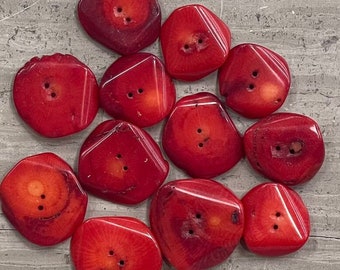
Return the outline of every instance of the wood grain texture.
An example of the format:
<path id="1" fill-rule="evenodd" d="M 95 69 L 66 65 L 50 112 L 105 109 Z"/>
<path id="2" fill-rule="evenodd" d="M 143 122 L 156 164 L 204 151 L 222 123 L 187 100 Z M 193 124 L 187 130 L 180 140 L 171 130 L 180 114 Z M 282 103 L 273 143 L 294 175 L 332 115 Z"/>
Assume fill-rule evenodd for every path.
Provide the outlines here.
<path id="1" fill-rule="evenodd" d="M 278 258 L 266 258 L 255 256 L 239 246 L 227 261 L 213 269 L 297 269 L 302 270 L 321 269 L 340 269 L 340 137 L 340 2 L 336 0 L 220 0 L 203 0 L 195 2 L 203 4 L 210 8 L 229 25 L 233 35 L 232 41 L 233 45 L 245 42 L 258 43 L 273 49 L 285 57 L 289 64 L 292 75 L 292 85 L 289 96 L 281 110 L 302 113 L 315 119 L 321 127 L 326 147 L 326 157 L 324 165 L 312 181 L 295 189 L 303 198 L 310 212 L 312 225 L 311 237 L 303 249 L 291 255 Z M 100 79 L 107 67 L 116 59 L 117 55 L 111 52 L 89 38 L 80 27 L 75 13 L 77 0 L 0 0 L 0 175 L 1 179 L 17 161 L 26 156 L 46 151 L 51 151 L 59 155 L 76 168 L 76 162 L 80 144 L 93 128 L 107 117 L 103 112 L 99 112 L 97 117 L 88 129 L 78 134 L 66 138 L 55 140 L 44 139 L 32 132 L 17 115 L 12 103 L 11 91 L 14 75 L 21 66 L 33 56 L 59 52 L 72 54 L 88 65 Z M 66 270 L 73 269 L 69 253 L 69 240 L 53 248 L 42 248 L 29 243 L 18 234 L 0 211 L 0 270 L 37 269 L 51 269 Z M 229 172 L 215 179 L 232 188 L 237 195 L 241 196 L 253 186 L 265 180 L 251 170 L 246 161 L 242 161 Z M 131 207 L 116 205 L 90 196 L 87 217 L 107 215 L 126 215 L 138 217 L 147 223 L 147 202 Z M 199 81 L 185 84 L 176 81 L 177 97 L 201 91 L 216 93 L 216 73 Z M 175 7 L 194 2 L 185 0 L 159 0 L 164 20 Z M 229 113 L 242 133 L 252 122 L 230 112 Z M 172 168 L 168 180 L 186 177 L 181 171 Z M 159 141 L 161 125 L 146 129 Z M 156 43 L 145 50 L 160 55 L 159 44 Z"/>

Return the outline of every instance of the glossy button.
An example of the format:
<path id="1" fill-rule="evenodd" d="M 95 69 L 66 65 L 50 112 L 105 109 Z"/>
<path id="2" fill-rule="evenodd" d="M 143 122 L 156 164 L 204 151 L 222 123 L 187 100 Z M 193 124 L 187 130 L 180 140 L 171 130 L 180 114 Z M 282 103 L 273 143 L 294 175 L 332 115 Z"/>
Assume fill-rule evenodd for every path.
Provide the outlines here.
<path id="1" fill-rule="evenodd" d="M 206 76 L 220 67 L 224 62 L 228 54 L 230 48 L 231 38 L 230 32 L 228 27 L 223 21 L 207 8 L 201 5 L 194 4 L 181 7 L 173 11 L 162 26 L 160 38 L 162 51 L 167 69 L 171 76 L 177 79 L 188 81 L 197 80 Z"/>
<path id="2" fill-rule="evenodd" d="M 210 93 L 202 92 L 197 94 L 186 96 L 178 101 L 164 128 L 162 140 L 163 147 L 168 156 L 173 162 L 177 166 L 193 177 L 202 178 L 212 178 L 229 170 L 243 157 L 242 143 L 242 139 L 234 124 L 229 116 L 216 96 Z"/>
<path id="3" fill-rule="evenodd" d="M 87 196 L 80 186 L 74 173 L 70 166 L 62 159 L 52 153 L 43 153 L 36 155 L 27 157 L 18 162 L 4 178 L 0 186 L 0 195 L 2 202 L 2 209 L 5 215 L 17 230 L 26 238 L 33 243 L 44 246 L 54 245 L 63 241 L 72 235 L 75 230 L 82 222 L 85 215 L 87 203 Z"/>
<path id="4" fill-rule="evenodd" d="M 135 204 L 144 200 L 154 193 L 157 189 L 164 181 L 167 176 L 169 169 L 168 163 L 163 157 L 158 145 L 147 132 L 127 122 L 119 120 L 108 120 L 98 125 L 96 129 L 90 134 L 81 147 L 78 167 L 79 179 L 84 188 L 96 195 L 102 198 L 115 202 L 126 204 Z"/>
<path id="5" fill-rule="evenodd" d="M 84 29 L 93 39 L 112 50 L 122 55 L 126 55 L 135 53 L 152 44 L 158 38 L 161 26 L 161 10 L 157 0 L 142 0 L 138 1 L 132 0 L 102 0 L 98 1 L 90 0 L 80 0 L 78 4 L 78 17 L 81 24 Z"/>
<path id="6" fill-rule="evenodd" d="M 295 191 L 281 184 L 271 183 L 264 183 L 253 188 L 241 199 L 244 207 L 245 219 L 245 224 L 243 237 L 245 245 L 250 251 L 263 256 L 274 256 L 285 255 L 296 251 L 302 247 L 309 238 L 310 230 L 310 223 L 308 211 L 301 198 Z"/>
<path id="7" fill-rule="evenodd" d="M 162 259 L 160 250 L 149 228 L 141 221 L 135 218 L 129 217 L 97 217 L 86 220 L 77 230 L 72 237 L 70 247 L 72 260 L 76 270 L 114 269 L 139 270 L 151 269 L 154 270 L 161 270 L 162 266 Z"/>
<path id="8" fill-rule="evenodd" d="M 213 180 L 199 179 L 182 179 L 169 182 L 161 187 L 153 198 L 151 203 L 150 214 L 150 222 L 151 228 L 160 246 L 162 253 L 174 268 L 179 270 L 190 269 L 206 269 L 214 266 L 226 260 L 238 244 L 242 234 L 244 221 L 243 214 L 243 207 L 240 201 L 231 191 L 221 184 Z"/>
<path id="9" fill-rule="evenodd" d="M 259 121 L 248 128 L 244 135 L 244 145 L 246 156 L 253 168 L 266 177 L 274 181 L 290 185 L 297 185 L 311 180 L 321 167 L 323 163 L 325 155 L 325 148 L 321 131 L 317 123 L 312 119 L 306 116 L 293 113 L 276 113 Z"/>
<path id="10" fill-rule="evenodd" d="M 71 55 L 55 54 L 48 56 L 44 56 L 40 58 L 36 57 L 27 62 L 18 72 L 15 77 L 13 88 L 13 97 L 15 106 L 19 114 L 27 124 L 42 136 L 51 137 L 60 137 L 76 133 L 86 128 L 92 122 L 96 115 L 99 107 L 98 88 L 97 82 L 94 74 L 89 68 Z"/>
<path id="11" fill-rule="evenodd" d="M 148 53 L 137 53 L 135 54 L 121 57 L 117 60 L 108 68 L 103 77 L 100 84 L 100 101 L 101 105 L 106 112 L 113 117 L 130 122 L 140 127 L 144 127 L 151 126 L 159 122 L 168 116 L 174 105 L 176 97 L 176 93 L 174 85 L 170 77 L 166 72 L 163 64 L 158 57 Z"/>
<path id="12" fill-rule="evenodd" d="M 242 115 L 249 118 L 259 118 L 264 117 L 274 112 L 282 106 L 288 94 L 291 81 L 289 68 L 287 63 L 284 58 L 275 52 L 265 47 L 259 45 L 246 43 L 238 45 L 231 49 L 228 57 L 224 65 L 220 68 L 218 77 L 219 83 L 219 91 L 225 98 L 227 106 Z"/>

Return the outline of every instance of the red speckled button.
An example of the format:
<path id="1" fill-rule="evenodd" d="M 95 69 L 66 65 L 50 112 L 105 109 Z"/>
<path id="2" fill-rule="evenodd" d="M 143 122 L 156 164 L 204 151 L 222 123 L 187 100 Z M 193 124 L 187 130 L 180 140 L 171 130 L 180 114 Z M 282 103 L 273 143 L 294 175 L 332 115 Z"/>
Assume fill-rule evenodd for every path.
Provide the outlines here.
<path id="1" fill-rule="evenodd" d="M 112 50 L 123 55 L 133 54 L 152 44 L 158 38 L 161 26 L 161 10 L 157 0 L 80 0 L 78 6 L 78 17 L 82 26 L 89 35 L 95 40 Z"/>
<path id="2" fill-rule="evenodd" d="M 168 116 L 174 105 L 176 98 L 176 93 L 174 85 L 170 77 L 167 73 L 163 64 L 158 57 L 148 53 L 138 53 L 121 57 L 117 60 L 108 68 L 103 77 L 100 84 L 100 102 L 102 107 L 108 114 L 117 119 L 121 119 L 132 123 L 140 127 L 145 127 L 153 125 L 159 122 Z"/>
<path id="3" fill-rule="evenodd" d="M 228 258 L 238 244 L 242 235 L 244 223 L 243 211 L 243 207 L 240 200 L 234 195 L 232 191 L 216 181 L 203 179 L 182 179 L 169 182 L 161 187 L 153 198 L 151 203 L 150 216 L 150 222 L 151 228 L 160 246 L 162 253 L 175 269 L 207 269 L 220 263 Z"/>
<path id="4" fill-rule="evenodd" d="M 161 270 L 162 266 L 162 257 L 159 247 L 150 230 L 143 222 L 135 218 L 129 217 L 95 217 L 87 220 L 79 227 L 72 237 L 70 248 L 72 260 L 76 270 L 103 269 L 115 269 L 138 270 Z"/>
<path id="5" fill-rule="evenodd" d="M 219 88 L 221 95 L 225 96 L 226 105 L 243 116 L 250 118 L 259 118 L 264 117 L 272 113 L 281 107 L 285 100 L 288 94 L 291 82 L 289 69 L 287 63 L 283 57 L 271 50 L 262 46 L 254 44 L 241 44 L 229 50 L 231 51 L 224 65 L 220 68 L 218 77 L 219 81 Z"/>
<path id="6" fill-rule="evenodd" d="M 213 12 L 201 5 L 194 4 L 181 7 L 173 11 L 162 26 L 160 38 L 162 50 L 166 67 L 170 75 L 177 79 L 188 81 L 192 81 L 200 79 L 206 76 L 220 67 L 225 61 L 229 52 L 231 40 L 231 35 L 228 26 L 217 16 Z"/>
<path id="7" fill-rule="evenodd" d="M 78 167 L 79 179 L 84 188 L 99 197 L 115 202 L 127 204 L 134 204 L 139 203 L 146 199 L 153 194 L 164 181 L 167 176 L 169 169 L 168 163 L 163 157 L 159 147 L 150 135 L 142 129 L 127 122 L 119 120 L 108 120 L 98 125 L 94 131 L 90 134 L 81 147 Z"/>
<path id="8" fill-rule="evenodd" d="M 271 183 L 264 183 L 253 188 L 241 199 L 244 207 L 245 219 L 245 224 L 243 237 L 245 245 L 250 251 L 263 256 L 274 256 L 285 255 L 296 251 L 302 247 L 309 238 L 310 230 L 310 223 L 308 211 L 301 198 L 295 191 L 281 184 Z"/>
<path id="9" fill-rule="evenodd" d="M 44 153 L 27 157 L 16 164 L 4 178 L 0 186 L 0 194 L 3 212 L 16 229 L 26 238 L 33 243 L 44 246 L 54 245 L 63 241 L 70 237 L 83 220 L 85 215 L 87 204 L 87 194 L 82 190 L 72 169 L 64 160 L 52 153 Z"/>
<path id="10" fill-rule="evenodd" d="M 164 128 L 162 139 L 162 145 L 169 158 L 173 161 L 175 165 L 187 172 L 190 176 L 200 178 L 211 178 L 230 170 L 243 156 L 243 151 L 242 138 L 231 119 L 216 96 L 207 92 L 201 92 L 201 93 L 190 95 L 183 98 L 178 101 Z"/>
<path id="11" fill-rule="evenodd" d="M 42 136 L 51 137 L 60 137 L 72 134 L 80 131 L 84 129 L 92 122 L 96 115 L 99 107 L 98 86 L 95 76 L 89 68 L 71 55 L 55 54 L 50 56 L 36 57 L 27 62 L 18 72 L 15 78 L 13 89 L 13 95 L 14 103 L 18 113 L 27 124 Z"/>
<path id="12" fill-rule="evenodd" d="M 295 185 L 304 183 L 312 179 L 322 166 L 325 155 L 325 148 L 321 131 L 317 123 L 312 119 L 306 116 L 293 113 L 276 113 L 261 120 L 249 127 L 244 134 L 244 147 L 247 159 L 254 169 L 269 179 L 281 183 L 289 185 Z"/>

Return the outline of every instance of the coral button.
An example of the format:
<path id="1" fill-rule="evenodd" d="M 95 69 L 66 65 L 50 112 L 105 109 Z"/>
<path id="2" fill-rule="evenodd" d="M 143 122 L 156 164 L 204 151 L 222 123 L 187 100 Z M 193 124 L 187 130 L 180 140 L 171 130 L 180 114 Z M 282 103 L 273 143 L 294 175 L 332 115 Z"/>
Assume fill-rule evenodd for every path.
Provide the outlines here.
<path id="1" fill-rule="evenodd" d="M 206 269 L 214 266 L 226 260 L 238 244 L 242 236 L 244 223 L 243 211 L 243 207 L 240 200 L 233 193 L 233 192 L 216 181 L 203 179 L 182 179 L 171 181 L 161 187 L 153 198 L 151 203 L 150 216 L 150 223 L 152 231 L 160 246 L 162 253 L 174 268 L 179 270 L 194 269 Z"/>
<path id="2" fill-rule="evenodd" d="M 140 127 L 145 127 L 153 125 L 164 119 L 170 112 L 175 102 L 176 96 L 175 88 L 171 79 L 167 73 L 163 64 L 159 58 L 149 53 L 137 53 L 135 54 L 121 57 L 117 60 L 108 68 L 103 77 L 100 84 L 100 102 L 102 107 L 108 114 L 117 119 L 121 119 L 132 123 Z"/>
<path id="3" fill-rule="evenodd" d="M 265 183 L 257 186 L 252 189 L 241 199 L 244 207 L 245 219 L 245 225 L 243 237 L 246 247 L 251 251 L 257 254 L 265 256 L 274 256 L 285 255 L 296 251 L 302 247 L 309 238 L 310 230 L 310 226 L 309 213 L 300 196 L 293 190 L 281 184 L 273 183 Z"/>
<path id="4" fill-rule="evenodd" d="M 161 10 L 157 0 L 80 0 L 78 4 L 78 17 L 81 24 L 90 37 L 112 50 L 120 54 L 125 55 L 132 54 L 152 44 L 158 38 L 161 26 Z"/>
<path id="5" fill-rule="evenodd" d="M 312 179 L 322 166 L 325 155 L 325 148 L 321 131 L 317 123 L 312 119 L 303 115 L 292 113 L 277 113 L 262 119 L 248 128 L 244 135 L 244 147 L 247 159 L 253 168 L 264 176 L 271 180 L 288 185 L 295 185 L 304 183 Z"/>
<path id="6" fill-rule="evenodd" d="M 115 202 L 127 204 L 134 204 L 139 203 L 146 199 L 153 194 L 164 181 L 169 171 L 169 167 L 168 163 L 163 157 L 159 147 L 150 135 L 142 129 L 127 122 L 119 120 L 108 120 L 98 125 L 94 131 L 87 137 L 80 150 L 79 163 L 78 167 L 79 175 L 79 180 L 85 189 L 102 198 Z"/>
<path id="7" fill-rule="evenodd" d="M 160 38 L 162 51 L 167 69 L 171 76 L 177 79 L 188 81 L 192 81 L 197 80 L 206 76 L 220 67 L 225 61 L 230 49 L 231 37 L 230 31 L 227 25 L 211 11 L 202 5 L 193 4 L 181 7 L 173 11 L 162 26 Z"/>
<path id="8" fill-rule="evenodd" d="M 162 142 L 163 147 L 169 158 L 180 168 L 187 172 L 190 176 L 198 178 L 211 178 L 221 174 L 231 169 L 243 156 L 242 138 L 231 119 L 216 96 L 207 92 L 200 93 L 186 96 L 178 101 L 165 126 L 163 131 Z"/>
<path id="9" fill-rule="evenodd" d="M 82 63 L 73 56 L 60 54 L 55 54 L 50 56 L 36 57 L 27 62 L 18 72 L 15 78 L 13 89 L 13 95 L 14 103 L 18 113 L 27 124 L 39 134 L 46 137 L 60 137 L 76 133 L 86 128 L 94 119 L 97 113 L 99 105 L 98 88 L 97 82 L 94 74 L 86 65 Z"/>
<path id="10" fill-rule="evenodd" d="M 97 217 L 86 220 L 76 231 L 72 237 L 70 248 L 71 252 L 71 257 L 76 270 L 82 270 L 113 269 L 140 270 L 148 269 L 159 270 L 162 268 L 162 258 L 160 250 L 149 228 L 142 222 L 136 218 L 128 217 Z"/>
<path id="11" fill-rule="evenodd" d="M 69 165 L 59 157 L 52 153 L 43 153 L 34 156 L 30 156 L 25 158 L 16 164 L 13 168 L 4 178 L 0 186 L 0 194 L 2 202 L 2 208 L 5 215 L 17 230 L 30 241 L 39 245 L 48 246 L 57 244 L 71 236 L 74 231 L 82 222 L 84 218 L 87 205 L 87 196 L 80 186 L 74 173 Z"/>
<path id="12" fill-rule="evenodd" d="M 229 56 L 224 64 L 219 70 L 219 88 L 221 95 L 225 96 L 226 105 L 243 116 L 250 118 L 262 118 L 272 113 L 280 108 L 283 104 L 288 94 L 291 81 L 288 65 L 284 58 L 275 52 L 265 47 L 254 44 L 240 44 L 230 50 Z"/>

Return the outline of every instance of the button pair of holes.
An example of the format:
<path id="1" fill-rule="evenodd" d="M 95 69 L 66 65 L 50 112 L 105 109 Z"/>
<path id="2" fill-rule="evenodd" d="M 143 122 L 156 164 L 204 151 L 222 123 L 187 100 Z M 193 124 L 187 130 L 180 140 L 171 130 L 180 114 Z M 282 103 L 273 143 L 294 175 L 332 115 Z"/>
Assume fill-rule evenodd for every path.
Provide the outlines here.
<path id="1" fill-rule="evenodd" d="M 189 50 L 190 49 L 190 45 L 188 44 L 184 44 L 184 46 L 183 47 L 185 51 Z M 197 44 L 202 44 L 203 43 L 203 39 L 201 38 L 200 37 L 197 41 Z"/>
<path id="2" fill-rule="evenodd" d="M 196 212 L 195 217 L 197 220 L 201 220 L 202 218 L 202 214 L 201 213 L 197 213 Z M 194 229 L 190 228 L 188 231 L 189 236 L 190 235 L 194 235 L 195 233 Z"/>
<path id="3" fill-rule="evenodd" d="M 121 261 L 120 259 L 118 264 L 120 265 L 118 266 L 122 266 L 121 267 L 125 265 L 125 261 L 121 259 Z M 114 250 L 109 250 L 109 256 L 111 256 L 111 257 L 115 255 Z"/>
<path id="4" fill-rule="evenodd" d="M 294 142 L 292 142 L 289 147 L 289 153 L 293 155 L 297 154 L 301 152 L 303 148 L 303 143 L 298 141 Z M 282 149 L 280 145 L 276 145 L 275 147 L 276 151 L 281 151 Z"/>
<path id="5" fill-rule="evenodd" d="M 258 78 L 259 74 L 259 71 L 257 70 L 253 70 L 251 74 L 251 77 L 255 79 Z M 250 83 L 248 86 L 248 90 L 252 91 L 253 90 L 255 89 L 255 85 L 254 83 Z"/>
<path id="6" fill-rule="evenodd" d="M 129 92 L 127 95 L 127 96 L 129 99 L 133 99 L 134 97 L 134 93 L 133 92 Z M 141 88 L 137 89 L 137 94 L 141 94 L 145 91 Z"/>
<path id="7" fill-rule="evenodd" d="M 127 16 L 129 17 L 124 17 L 124 22 L 127 24 L 131 23 L 132 20 L 131 17 Z M 116 10 L 117 13 L 120 14 L 124 13 L 123 12 L 123 8 L 121 7 L 117 7 Z M 121 16 L 123 15 L 119 15 Z"/>
<path id="8" fill-rule="evenodd" d="M 208 33 L 200 32 L 195 34 L 194 34 L 187 42 L 183 43 L 181 50 L 185 53 L 190 54 L 195 52 L 199 52 L 207 48 L 208 44 L 206 41 L 209 39 L 209 35 Z"/>
<path id="9" fill-rule="evenodd" d="M 43 211 L 44 210 L 44 206 L 42 204 L 37 207 L 39 211 Z M 40 198 L 43 200 L 46 199 L 46 195 L 45 194 L 41 194 Z"/>
<path id="10" fill-rule="evenodd" d="M 116 156 L 117 159 L 121 159 L 122 158 L 122 154 L 118 153 Z M 124 171 L 128 171 L 128 166 L 124 165 L 123 168 Z"/>
<path id="11" fill-rule="evenodd" d="M 199 128 L 195 131 L 199 134 L 202 134 L 203 130 L 200 128 Z M 199 149 L 200 148 L 204 147 L 204 142 L 200 142 L 198 145 Z"/>
<path id="12" fill-rule="evenodd" d="M 276 232 L 279 228 L 279 225 L 275 223 L 273 226 L 273 228 Z M 280 212 L 276 212 L 275 214 L 276 218 L 280 218 L 282 216 Z"/>
<path id="13" fill-rule="evenodd" d="M 50 94 L 50 95 L 52 98 L 56 98 L 57 96 L 57 95 L 51 88 L 51 86 L 49 82 L 45 82 L 43 86 L 45 90 L 52 90 Z"/>

